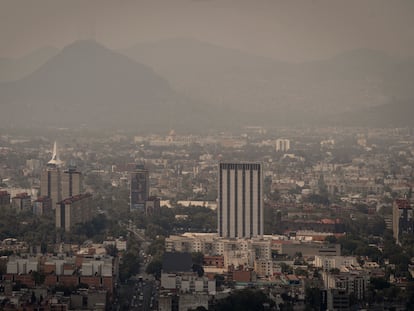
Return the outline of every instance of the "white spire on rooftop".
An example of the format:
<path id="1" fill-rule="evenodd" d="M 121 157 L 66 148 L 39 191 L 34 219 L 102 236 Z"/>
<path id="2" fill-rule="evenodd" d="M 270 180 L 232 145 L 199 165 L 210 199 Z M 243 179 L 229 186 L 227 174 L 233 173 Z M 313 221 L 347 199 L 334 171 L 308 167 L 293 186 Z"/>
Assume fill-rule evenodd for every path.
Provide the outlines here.
<path id="1" fill-rule="evenodd" d="M 64 163 L 60 160 L 57 147 L 57 143 L 55 140 L 54 144 L 52 158 L 48 163 L 50 165 L 54 165 L 59 166 Z"/>

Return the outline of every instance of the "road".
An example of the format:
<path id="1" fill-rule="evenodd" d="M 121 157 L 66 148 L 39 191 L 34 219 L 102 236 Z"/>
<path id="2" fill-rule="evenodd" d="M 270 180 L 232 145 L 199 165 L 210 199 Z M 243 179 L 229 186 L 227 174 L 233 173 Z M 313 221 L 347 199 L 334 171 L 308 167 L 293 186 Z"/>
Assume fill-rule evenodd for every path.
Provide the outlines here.
<path id="1" fill-rule="evenodd" d="M 157 310 L 158 304 L 158 295 L 156 289 L 155 282 L 152 275 L 147 275 L 145 272 L 147 266 L 150 261 L 151 257 L 146 255 L 150 243 L 145 236 L 143 230 L 137 229 L 133 224 L 129 224 L 126 229 L 137 238 L 141 243 L 141 249 L 139 253 L 141 263 L 139 276 L 131 278 L 127 283 L 122 285 L 122 289 L 120 291 L 120 301 L 122 301 L 120 309 L 125 310 L 144 311 Z"/>

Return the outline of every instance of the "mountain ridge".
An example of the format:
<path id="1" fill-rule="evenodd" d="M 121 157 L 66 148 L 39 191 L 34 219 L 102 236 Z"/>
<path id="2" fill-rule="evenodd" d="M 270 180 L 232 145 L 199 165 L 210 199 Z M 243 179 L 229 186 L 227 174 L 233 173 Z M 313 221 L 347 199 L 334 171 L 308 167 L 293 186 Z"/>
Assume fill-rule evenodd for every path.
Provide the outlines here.
<path id="1" fill-rule="evenodd" d="M 231 109 L 240 111 L 244 114 L 256 114 L 261 111 L 261 120 L 268 124 L 273 117 L 274 122 L 290 124 L 324 116 L 388 104 L 394 97 L 414 98 L 414 93 L 408 81 L 414 82 L 414 67 L 409 60 L 396 58 L 381 51 L 366 49 L 361 49 L 346 51 L 327 59 L 297 63 L 287 63 L 230 49 L 186 38 L 187 39 L 168 40 L 137 45 L 121 52 L 135 60 L 149 65 L 158 73 L 168 79 L 174 88 L 192 98 L 197 98 L 213 106 L 225 104 Z M 398 66 L 404 67 L 406 78 L 402 77 Z"/>
<path id="2" fill-rule="evenodd" d="M 371 114 L 378 107 L 401 101 L 409 102 L 414 96 L 411 86 L 414 79 L 414 62 L 394 58 L 380 51 L 360 49 L 346 52 L 325 60 L 292 64 L 280 62 L 207 43 L 189 39 L 180 39 L 141 45 L 140 55 L 125 55 L 90 40 L 80 40 L 68 45 L 44 64 L 26 76 L 16 81 L 0 83 L 0 106 L 9 113 L 0 120 L 5 125 L 19 124 L 47 124 L 55 126 L 138 127 L 147 129 L 179 127 L 192 131 L 214 127 L 221 128 L 240 127 L 247 124 L 280 125 L 341 123 L 341 118 L 350 118 L 354 112 Z"/>
<path id="3" fill-rule="evenodd" d="M 42 66 L 24 78 L 17 81 L 0 84 L 0 98 L 3 110 L 10 113 L 1 120 L 3 124 L 47 124 L 57 126 L 77 126 L 84 125 L 94 127 L 106 127 L 126 126 L 155 128 L 163 124 L 177 124 L 177 119 L 188 107 L 188 102 L 168 86 L 168 81 L 154 73 L 148 66 L 140 64 L 95 42 L 89 41 L 78 41 L 66 47 L 59 53 L 50 59 Z"/>
<path id="4" fill-rule="evenodd" d="M 21 57 L 17 58 L 1 57 L 0 60 L 0 82 L 15 81 L 20 79 L 24 77 L 33 72 L 58 53 L 59 49 L 50 46 L 46 46 L 35 50 Z"/>

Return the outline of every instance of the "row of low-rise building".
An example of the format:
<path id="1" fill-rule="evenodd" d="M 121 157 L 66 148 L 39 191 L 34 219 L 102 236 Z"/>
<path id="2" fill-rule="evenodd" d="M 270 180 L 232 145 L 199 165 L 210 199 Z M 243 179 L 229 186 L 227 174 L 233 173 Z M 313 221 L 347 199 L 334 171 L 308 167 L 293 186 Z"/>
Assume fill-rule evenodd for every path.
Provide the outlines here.
<path id="1" fill-rule="evenodd" d="M 245 286 L 257 284 L 279 284 L 279 286 L 288 288 L 294 294 L 303 293 L 304 284 L 303 277 L 284 273 L 281 262 L 270 259 L 267 250 L 272 246 L 266 241 L 231 241 L 224 241 L 223 254 L 219 255 L 204 255 L 204 267 L 205 275 L 212 277 L 213 275 L 222 274 L 229 280 L 236 282 L 236 286 Z M 322 300 L 328 309 L 344 308 L 349 309 L 351 305 L 351 296 L 360 301 L 366 299 L 371 277 L 378 277 L 377 271 L 379 267 L 372 262 L 361 268 L 355 256 L 340 256 L 340 246 L 329 246 L 330 252 L 316 255 L 310 265 L 296 266 L 291 262 L 282 261 L 284 265 L 290 265 L 297 268 L 313 271 L 321 270 L 323 285 L 321 292 L 323 296 Z M 170 290 L 175 289 L 178 296 L 186 297 L 189 293 L 197 294 L 197 303 L 204 306 L 208 304 L 208 299 L 209 283 L 196 278 L 195 274 L 175 273 L 168 274 L 169 266 L 164 264 L 166 268 L 161 277 L 161 284 Z M 166 294 L 161 296 L 160 303 L 164 310 L 171 310 L 173 304 L 178 302 L 173 300 L 175 296 Z M 256 248 L 254 252 L 257 256 L 251 265 L 249 261 L 249 252 Z M 166 256 L 186 256 L 185 253 L 178 254 L 167 252 Z M 185 301 L 185 298 L 178 297 L 179 301 Z M 319 247 L 319 251 L 325 249 L 326 245 L 323 247 Z M 234 262 L 230 266 L 226 267 L 229 262 Z M 189 236 L 183 237 L 188 241 Z M 179 262 L 186 262 L 182 258 Z M 275 278 L 268 278 L 271 274 Z M 204 299 L 199 298 L 204 295 Z M 178 239 L 174 239 L 177 243 Z"/>
<path id="2" fill-rule="evenodd" d="M 6 267 L 7 267 L 6 274 L 26 274 L 34 271 L 43 272 L 46 274 L 65 275 L 73 275 L 75 272 L 80 275 L 88 275 L 86 276 L 95 275 L 110 276 L 114 275 L 113 262 L 114 257 L 106 255 L 88 255 L 81 254 L 73 256 L 32 256 L 28 255 L 24 257 L 16 256 L 10 256 L 8 259 Z"/>
<path id="3" fill-rule="evenodd" d="M 200 274 L 193 269 L 193 264 L 191 254 L 187 252 L 177 253 L 179 252 L 165 252 L 163 258 L 162 271 L 160 280 L 161 282 L 161 289 L 158 304 L 158 310 L 163 311 L 169 311 L 175 308 L 182 310 L 195 309 L 200 306 L 208 309 L 211 297 L 216 294 L 216 282 L 214 278 L 209 278 Z"/>
<path id="4" fill-rule="evenodd" d="M 340 244 L 331 244 L 319 242 L 294 240 L 290 240 L 285 237 L 277 236 L 265 236 L 264 238 L 240 239 L 231 239 L 218 237 L 217 234 L 193 233 L 187 233 L 182 235 L 176 235 L 166 238 L 165 243 L 165 248 L 167 252 L 199 252 L 203 253 L 207 261 L 206 271 L 221 269 L 222 272 L 227 271 L 230 266 L 235 267 L 241 267 L 254 269 L 259 277 L 270 277 L 279 272 L 279 266 L 275 262 L 272 255 L 278 254 L 293 257 L 299 253 L 304 257 L 321 256 L 340 256 Z"/>
<path id="5" fill-rule="evenodd" d="M 67 256 L 63 255 L 57 256 L 28 256 L 24 257 L 14 256 L 9 257 L 6 264 L 6 272 L 3 276 L 4 281 L 19 282 L 31 288 L 35 286 L 55 286 L 59 285 L 76 287 L 80 284 L 86 284 L 91 289 L 104 290 L 111 294 L 113 293 L 115 283 L 117 279 L 118 269 L 118 261 L 114 257 L 106 255 L 84 255 L 80 254 L 75 256 Z M 34 273 L 38 273 L 44 277 L 43 281 L 39 284 L 33 276 Z"/>
<path id="6" fill-rule="evenodd" d="M 19 290 L 13 290 L 13 286 L 11 282 L 6 282 L 0 286 L 2 290 L 0 296 L 1 306 L 2 310 L 49 310 L 53 311 L 80 310 L 90 310 L 105 311 L 108 304 L 107 293 L 105 290 L 86 289 L 78 289 L 75 293 L 75 291 L 69 296 L 65 296 L 60 292 L 53 293 L 44 288 L 31 288 L 33 289 L 22 288 Z"/>
<path id="7" fill-rule="evenodd" d="M 24 241 L 20 241 L 15 238 L 7 238 L 0 242 L 0 251 L 8 251 L 14 253 L 25 253 L 27 252 L 29 248 L 28 244 Z"/>
<path id="8" fill-rule="evenodd" d="M 356 299 L 361 301 L 365 299 L 368 289 L 370 282 L 371 275 L 367 271 L 360 269 L 355 269 L 355 266 L 348 270 L 347 267 L 343 266 L 345 271 L 341 271 L 338 273 L 332 273 L 327 271 L 322 273 L 324 283 L 327 290 L 336 289 L 334 290 L 344 291 L 348 295 L 353 294 Z"/>

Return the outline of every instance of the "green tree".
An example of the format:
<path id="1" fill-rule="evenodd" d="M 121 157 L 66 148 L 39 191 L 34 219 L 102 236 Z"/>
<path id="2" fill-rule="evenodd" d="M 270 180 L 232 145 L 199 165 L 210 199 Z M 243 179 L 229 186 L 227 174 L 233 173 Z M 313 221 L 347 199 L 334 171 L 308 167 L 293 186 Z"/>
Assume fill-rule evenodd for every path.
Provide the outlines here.
<path id="1" fill-rule="evenodd" d="M 110 245 L 105 246 L 106 253 L 111 256 L 116 257 L 118 254 L 118 250 L 116 246 L 114 245 L 108 244 Z"/>
<path id="2" fill-rule="evenodd" d="M 305 201 L 309 203 L 315 204 L 328 205 L 330 204 L 329 200 L 327 196 L 325 196 L 318 194 L 310 194 L 306 199 Z"/>
<path id="3" fill-rule="evenodd" d="M 326 242 L 334 244 L 335 243 L 337 243 L 337 239 L 334 235 L 330 235 L 326 237 L 325 240 Z"/>
<path id="4" fill-rule="evenodd" d="M 390 287 L 390 283 L 384 278 L 371 278 L 370 281 L 370 287 L 376 290 L 382 290 Z"/>
<path id="5" fill-rule="evenodd" d="M 149 253 L 152 257 L 159 258 L 161 259 L 163 254 L 164 254 L 165 244 L 165 238 L 163 237 L 158 237 L 152 241 L 148 248 L 148 255 Z"/>
<path id="6" fill-rule="evenodd" d="M 279 264 L 283 273 L 293 273 L 293 268 L 287 264 L 283 262 L 282 262 Z"/>
<path id="7" fill-rule="evenodd" d="M 223 284 L 224 286 L 225 279 L 223 275 L 217 274 L 213 276 L 215 277 L 214 278 L 216 282 L 216 285 L 219 289 Z"/>
<path id="8" fill-rule="evenodd" d="M 307 286 L 305 289 L 305 301 L 306 309 L 304 310 L 311 311 L 317 311 L 321 310 L 321 303 L 322 305 L 321 296 L 321 292 L 320 288 L 316 287 L 311 287 Z"/>
<path id="9" fill-rule="evenodd" d="M 119 267 L 119 276 L 121 281 L 125 281 L 131 277 L 139 273 L 140 267 L 140 262 L 139 257 L 135 255 L 130 252 L 126 252 L 122 258 L 121 263 Z"/>
<path id="10" fill-rule="evenodd" d="M 203 265 L 204 258 L 204 254 L 200 252 L 193 252 L 191 255 L 193 264 Z"/>
<path id="11" fill-rule="evenodd" d="M 46 277 L 44 273 L 36 271 L 32 271 L 32 275 L 31 273 L 33 280 L 34 280 L 36 285 L 42 285 L 44 282 Z"/>
<path id="12" fill-rule="evenodd" d="M 303 276 L 308 277 L 308 271 L 304 269 L 300 268 L 296 268 L 294 271 L 294 274 L 298 276 Z"/>
<path id="13" fill-rule="evenodd" d="M 243 290 L 238 290 L 234 291 L 226 298 L 218 301 L 216 305 L 211 309 L 218 311 L 230 311 L 234 310 L 241 311 L 264 310 L 266 305 L 271 309 L 275 307 L 275 303 L 271 300 L 262 292 L 258 290 L 245 289 Z"/>
<path id="14" fill-rule="evenodd" d="M 154 276 L 156 279 L 160 279 L 161 275 L 162 267 L 162 260 L 158 258 L 157 258 L 155 259 L 154 259 L 148 264 L 146 269 L 146 273 L 154 275 Z"/>

